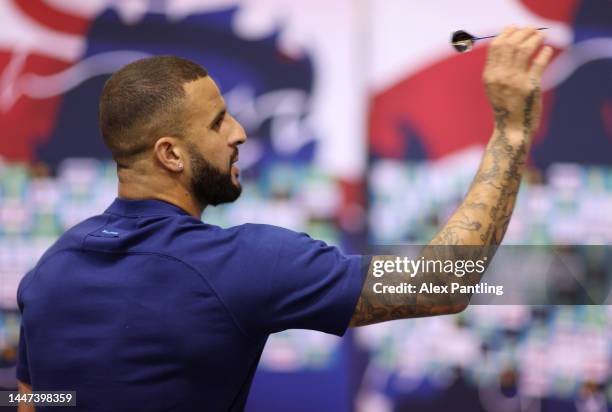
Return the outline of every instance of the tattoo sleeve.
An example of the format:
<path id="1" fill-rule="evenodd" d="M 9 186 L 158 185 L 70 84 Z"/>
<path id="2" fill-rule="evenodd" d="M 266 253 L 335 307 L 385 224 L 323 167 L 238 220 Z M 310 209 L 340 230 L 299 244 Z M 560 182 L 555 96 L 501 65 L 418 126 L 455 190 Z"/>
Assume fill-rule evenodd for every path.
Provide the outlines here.
<path id="1" fill-rule="evenodd" d="M 422 251 L 422 256 L 428 259 L 477 259 L 487 256 L 490 263 L 496 245 L 500 244 L 508 226 L 515 203 L 532 135 L 532 111 L 536 94 L 540 91 L 536 86 L 525 101 L 522 127 L 508 126 L 509 111 L 502 107 L 494 107 L 495 129 L 486 149 L 478 171 L 464 200 L 446 224 Z M 423 293 L 409 294 L 389 293 L 377 294 L 373 293 L 373 284 L 381 281 L 372 275 L 375 260 L 394 260 L 396 256 L 375 256 L 372 260 L 358 303 L 351 321 L 351 326 L 359 326 L 397 319 L 455 313 L 464 309 L 469 302 L 469 294 L 463 302 L 444 294 Z M 423 282 L 444 286 L 457 280 L 445 273 L 428 273 L 427 276 L 407 276 L 403 274 L 394 274 L 385 278 L 385 284 L 390 285 L 404 283 L 413 284 L 418 289 Z M 481 276 L 464 276 L 461 280 L 466 284 L 477 284 Z"/>

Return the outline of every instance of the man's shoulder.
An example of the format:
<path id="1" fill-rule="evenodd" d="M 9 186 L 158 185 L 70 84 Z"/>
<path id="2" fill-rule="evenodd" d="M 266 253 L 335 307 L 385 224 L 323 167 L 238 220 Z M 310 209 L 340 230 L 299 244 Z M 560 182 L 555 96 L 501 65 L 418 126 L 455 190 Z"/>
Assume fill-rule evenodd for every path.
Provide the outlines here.
<path id="1" fill-rule="evenodd" d="M 39 263 L 52 255 L 65 250 L 73 250 L 81 248 L 83 239 L 86 235 L 88 233 L 103 225 L 105 218 L 104 214 L 93 216 L 82 221 L 69 228 L 61 235 L 55 241 L 44 253 L 39 260 Z"/>
<path id="2" fill-rule="evenodd" d="M 195 254 L 200 255 L 206 251 L 230 249 L 239 254 L 243 253 L 252 254 L 290 244 L 301 238 L 308 238 L 306 234 L 270 224 L 248 223 L 227 227 L 223 227 L 201 221 L 190 216 L 172 216 L 168 221 L 166 217 L 153 217 L 137 222 L 131 222 L 128 226 L 122 226 L 122 218 L 103 213 L 83 220 L 65 231 L 40 258 L 40 262 L 61 251 L 89 249 L 87 239 L 99 237 L 126 236 L 116 246 L 124 252 L 134 251 L 168 255 L 177 259 L 189 261 Z M 121 230 L 126 227 L 126 231 Z"/>
<path id="3" fill-rule="evenodd" d="M 260 240 L 258 241 L 270 240 L 281 241 L 281 240 L 294 237 L 307 236 L 305 233 L 301 233 L 277 226 L 268 224 L 252 223 L 248 223 L 227 227 L 222 227 L 203 222 L 202 224 L 194 224 L 185 232 L 188 236 L 197 238 L 208 237 L 231 241 Z"/>
<path id="4" fill-rule="evenodd" d="M 61 235 L 55 241 L 42 255 L 31 270 L 24 275 L 20 282 L 17 294 L 19 303 L 22 289 L 30 282 L 40 265 L 62 252 L 80 250 L 82 245 L 82 240 L 86 233 L 101 225 L 105 218 L 104 215 L 97 215 L 86 219 L 69 228 Z"/>
<path id="5" fill-rule="evenodd" d="M 303 237 L 309 237 L 304 233 L 298 232 L 285 228 L 269 224 L 251 223 L 240 224 L 226 228 L 212 225 L 204 224 L 203 230 L 208 231 L 212 238 L 216 238 L 225 242 L 232 242 L 237 244 L 250 250 L 255 250 L 272 245 L 281 245 Z"/>
<path id="6" fill-rule="evenodd" d="M 255 262 L 277 254 L 280 249 L 288 247 L 293 249 L 295 244 L 301 244 L 300 238 L 307 238 L 306 234 L 297 232 L 277 226 L 265 224 L 247 223 L 226 228 L 204 223 L 203 224 L 190 226 L 177 231 L 169 247 L 163 250 L 188 263 L 197 262 L 198 267 L 204 261 L 226 260 L 230 258 L 235 261 L 250 262 Z"/>

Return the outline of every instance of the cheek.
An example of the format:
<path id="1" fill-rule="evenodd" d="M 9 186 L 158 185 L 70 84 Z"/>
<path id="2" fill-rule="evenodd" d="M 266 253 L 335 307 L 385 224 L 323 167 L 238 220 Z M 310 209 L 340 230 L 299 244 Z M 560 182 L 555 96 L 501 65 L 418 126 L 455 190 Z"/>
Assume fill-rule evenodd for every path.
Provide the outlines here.
<path id="1" fill-rule="evenodd" d="M 193 143 L 199 154 L 202 157 L 210 164 L 220 170 L 225 171 L 229 171 L 233 151 L 227 144 L 227 138 L 223 135 L 226 133 L 201 133 L 197 141 Z"/>
<path id="2" fill-rule="evenodd" d="M 220 170 L 225 171 L 228 169 L 230 163 L 231 155 L 232 154 L 228 154 L 224 147 L 220 145 L 208 145 L 202 148 L 200 153 L 205 160 L 210 164 Z"/>

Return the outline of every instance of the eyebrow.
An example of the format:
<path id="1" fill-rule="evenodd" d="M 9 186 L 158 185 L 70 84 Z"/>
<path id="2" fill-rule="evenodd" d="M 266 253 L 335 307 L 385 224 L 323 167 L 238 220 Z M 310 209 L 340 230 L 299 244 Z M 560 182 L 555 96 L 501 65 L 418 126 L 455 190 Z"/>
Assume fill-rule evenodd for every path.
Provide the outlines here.
<path id="1" fill-rule="evenodd" d="M 212 128 L 226 113 L 226 109 L 224 106 L 217 114 L 210 123 L 208 128 Z"/>

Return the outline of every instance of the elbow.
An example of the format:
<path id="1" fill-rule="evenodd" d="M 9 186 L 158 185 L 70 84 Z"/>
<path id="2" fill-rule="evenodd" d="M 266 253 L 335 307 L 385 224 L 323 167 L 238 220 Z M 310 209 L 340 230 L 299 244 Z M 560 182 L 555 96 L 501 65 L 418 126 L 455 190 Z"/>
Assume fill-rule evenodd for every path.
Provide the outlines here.
<path id="1" fill-rule="evenodd" d="M 449 306 L 448 313 L 446 314 L 457 314 L 462 312 L 466 310 L 468 306 L 468 303 L 458 303 Z"/>
<path id="2" fill-rule="evenodd" d="M 450 315 L 457 314 L 463 312 L 467 308 L 468 304 L 466 303 L 452 303 L 450 304 L 441 304 L 430 306 L 422 307 L 418 307 L 414 316 L 410 317 L 424 317 L 433 316 Z"/>
<path id="3" fill-rule="evenodd" d="M 447 314 L 458 314 L 466 310 L 471 300 L 471 294 L 466 296 L 461 296 L 459 297 L 455 296 L 451 298 L 451 302 L 448 302 L 447 306 L 447 310 L 448 310 Z"/>

